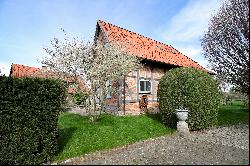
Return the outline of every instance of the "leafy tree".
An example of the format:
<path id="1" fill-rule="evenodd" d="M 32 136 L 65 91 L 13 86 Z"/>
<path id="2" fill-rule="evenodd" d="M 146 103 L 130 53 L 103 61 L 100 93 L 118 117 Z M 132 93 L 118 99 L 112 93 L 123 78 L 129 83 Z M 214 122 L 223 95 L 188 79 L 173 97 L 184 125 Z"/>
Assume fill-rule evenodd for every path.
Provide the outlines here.
<path id="1" fill-rule="evenodd" d="M 107 94 L 109 90 L 116 91 L 117 87 L 111 86 L 107 86 L 107 82 L 121 82 L 118 80 L 122 80 L 126 74 L 135 70 L 139 69 L 141 65 L 139 59 L 135 56 L 127 52 L 126 47 L 118 43 L 111 44 L 102 42 L 95 42 L 93 43 L 89 42 L 85 43 L 78 38 L 74 38 L 70 39 L 65 32 L 65 37 L 62 41 L 56 38 L 51 41 L 51 47 L 44 49 L 49 55 L 43 59 L 42 63 L 48 65 L 52 70 L 57 71 L 59 75 L 72 75 L 76 77 L 83 76 L 88 84 L 90 88 L 89 95 L 88 99 L 86 103 L 89 114 L 92 122 L 96 120 L 101 112 L 104 108 Z"/>
<path id="2" fill-rule="evenodd" d="M 225 82 L 233 84 L 236 87 L 243 93 L 248 94 L 249 84 L 249 75 L 248 77 L 249 69 L 249 0 L 226 0 L 223 4 L 218 11 L 216 15 L 211 18 L 208 30 L 203 37 L 201 45 L 202 45 L 204 52 L 205 58 L 207 58 L 212 68 L 216 73 L 217 77 L 225 81 Z"/>

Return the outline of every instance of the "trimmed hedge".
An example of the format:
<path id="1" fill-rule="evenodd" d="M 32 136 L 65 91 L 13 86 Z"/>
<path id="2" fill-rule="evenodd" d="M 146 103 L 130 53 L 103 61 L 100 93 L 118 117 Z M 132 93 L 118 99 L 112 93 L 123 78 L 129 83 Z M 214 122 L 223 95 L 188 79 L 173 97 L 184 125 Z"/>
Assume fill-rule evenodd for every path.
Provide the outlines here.
<path id="1" fill-rule="evenodd" d="M 159 102 L 159 106 L 163 121 L 168 127 L 176 128 L 177 123 L 177 119 L 175 113 L 175 108 L 183 107 L 189 110 L 188 119 L 185 121 L 189 124 L 189 129 L 194 130 L 206 129 L 217 124 L 217 118 L 221 95 L 218 88 L 218 84 L 214 78 L 207 73 L 197 69 L 189 68 L 183 67 L 185 68 L 175 68 L 170 70 L 160 79 L 159 84 L 158 94 Z"/>
<path id="2" fill-rule="evenodd" d="M 78 105 L 82 105 L 80 104 L 84 105 L 86 100 L 88 96 L 89 95 L 85 92 L 77 91 L 79 92 L 77 92 L 73 94 L 72 93 L 72 98 L 73 96 L 75 103 Z"/>
<path id="3" fill-rule="evenodd" d="M 57 149 L 58 128 L 57 127 L 59 113 L 62 109 L 66 95 L 66 89 L 63 82 L 59 80 L 35 78 L 22 78 L 0 77 L 0 144 L 0 165 L 10 164 L 13 165 L 19 164 L 23 165 L 32 164 L 39 164 L 50 161 Z"/>

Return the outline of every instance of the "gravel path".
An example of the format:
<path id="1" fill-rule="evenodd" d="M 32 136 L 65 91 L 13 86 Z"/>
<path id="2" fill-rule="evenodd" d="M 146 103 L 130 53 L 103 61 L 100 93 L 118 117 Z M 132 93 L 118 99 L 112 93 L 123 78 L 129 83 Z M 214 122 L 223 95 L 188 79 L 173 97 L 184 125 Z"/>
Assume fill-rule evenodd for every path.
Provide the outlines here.
<path id="1" fill-rule="evenodd" d="M 138 165 L 158 165 L 162 164 L 167 165 L 214 165 L 212 164 L 221 165 L 249 165 L 249 125 L 237 125 L 234 126 L 210 129 L 202 132 L 193 132 L 187 137 L 182 137 L 177 134 L 163 136 L 154 139 L 150 139 L 133 144 L 110 150 L 101 151 L 70 159 L 56 164 L 73 165 L 102 165 L 106 164 L 113 165 L 131 165 L 129 164 Z"/>

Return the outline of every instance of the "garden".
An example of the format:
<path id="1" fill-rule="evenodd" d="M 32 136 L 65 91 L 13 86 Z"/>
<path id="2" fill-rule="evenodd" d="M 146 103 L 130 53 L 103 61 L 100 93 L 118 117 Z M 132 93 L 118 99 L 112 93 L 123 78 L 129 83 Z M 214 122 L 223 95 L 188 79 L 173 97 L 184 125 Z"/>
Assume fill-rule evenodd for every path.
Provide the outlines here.
<path id="1" fill-rule="evenodd" d="M 233 100 L 227 104 L 222 104 L 216 81 L 207 74 L 198 70 L 187 68 L 179 68 L 168 71 L 162 78 L 159 85 L 160 92 L 158 96 L 160 100 L 160 113 L 156 114 L 144 114 L 137 116 L 119 116 L 103 113 L 97 116 L 95 121 L 90 120 L 91 116 L 87 115 L 83 116 L 65 111 L 66 91 L 66 87 L 62 80 L 34 78 L 21 78 L 1 77 L 0 83 L 1 101 L 0 106 L 1 120 L 2 124 L 0 128 L 1 134 L 1 156 L 0 164 L 38 164 L 59 161 L 97 151 L 114 148 L 134 143 L 140 141 L 165 135 L 170 135 L 176 132 L 176 120 L 174 113 L 176 107 L 179 106 L 187 108 L 192 111 L 188 119 L 190 130 L 201 130 L 216 126 L 224 126 L 249 122 L 249 110 L 245 103 L 239 100 Z M 82 103 L 79 95 L 75 95 L 76 104 Z M 168 101 L 164 101 L 161 95 L 168 96 Z M 182 85 L 184 80 L 186 86 L 179 86 Z M 172 88 L 172 91 L 167 90 L 166 88 Z M 87 96 L 81 95 L 85 98 Z"/>
<path id="2" fill-rule="evenodd" d="M 98 115 L 95 121 L 90 120 L 91 116 L 87 115 L 84 116 L 67 112 L 65 108 L 66 94 L 66 87 L 64 82 L 59 79 L 21 78 L 1 77 L 0 84 L 1 98 L 0 102 L 2 124 L 0 128 L 1 132 L 1 164 L 38 164 L 63 160 L 97 151 L 119 147 L 140 141 L 165 135 L 170 135 L 176 132 L 176 118 L 173 117 L 176 106 L 180 105 L 187 108 L 192 111 L 188 119 L 190 130 L 200 130 L 216 126 L 217 127 L 249 122 L 249 110 L 247 106 L 243 101 L 237 100 L 233 100 L 225 105 L 220 100 L 220 94 L 218 90 L 216 81 L 207 74 L 200 71 L 188 68 L 181 68 L 177 69 L 172 69 L 163 76 L 159 85 L 160 113 L 154 114 L 144 114 L 137 116 L 117 116 L 105 113 Z M 82 104 L 82 98 L 86 99 L 87 95 L 81 95 L 77 94 L 73 96 L 76 104 Z M 161 95 L 168 96 L 168 101 L 164 101 Z M 186 86 L 180 86 L 184 81 Z M 165 88 L 172 88 L 172 91 Z M 207 79 L 205 84 L 203 79 Z M 196 81 L 195 85 L 192 81 Z M 173 80 L 172 82 L 167 80 Z"/>
<path id="3" fill-rule="evenodd" d="M 88 117 L 65 112 L 60 114 L 59 119 L 59 149 L 60 149 L 54 158 L 55 161 L 62 160 L 96 151 L 118 147 L 125 145 L 131 144 L 135 142 L 159 136 L 172 134 L 176 132 L 176 119 L 174 113 L 173 113 L 176 107 L 172 104 L 181 105 L 181 102 L 184 107 L 189 107 L 189 109 L 195 108 L 193 116 L 191 113 L 189 120 L 189 123 L 191 130 L 200 130 L 215 126 L 216 127 L 225 126 L 249 122 L 249 109 L 242 100 L 232 100 L 225 105 L 221 100 L 215 81 L 208 75 L 192 69 L 172 69 L 161 80 L 159 87 L 165 89 L 160 92 L 165 92 L 163 96 L 168 96 L 168 101 L 164 101 L 160 114 L 145 114 L 137 116 L 118 116 L 107 114 L 102 114 L 94 124 L 89 121 Z M 186 86 L 176 86 L 181 85 L 184 81 Z M 172 88 L 172 92 L 165 88 Z M 217 100 L 211 103 L 212 99 L 216 99 Z M 173 81 L 175 87 L 171 86 Z M 210 114 L 212 109 L 214 114 Z M 206 78 L 206 82 L 202 80 Z M 163 80 L 171 80 L 169 82 Z M 193 123 L 197 121 L 201 123 Z M 195 79 L 195 85 L 193 82 Z M 179 90 L 173 90 L 175 88 Z M 194 102 L 193 100 L 199 100 Z M 192 103 L 198 103 L 196 105 Z M 197 90 L 192 90 L 193 88 Z"/>
<path id="4" fill-rule="evenodd" d="M 162 136 L 163 135 L 172 134 L 177 131 L 175 129 L 167 128 L 162 124 L 160 114 L 149 115 L 129 116 L 119 116 L 104 114 L 102 116 L 95 125 L 90 124 L 87 117 L 75 114 L 67 113 L 60 113 L 59 120 L 59 150 L 54 159 L 55 161 L 62 160 L 100 150 L 109 149 L 121 146 L 150 138 Z M 249 111 L 247 107 L 240 101 L 235 101 L 231 104 L 225 105 L 221 105 L 219 110 L 218 119 L 218 126 L 224 126 L 236 124 L 241 123 L 249 123 Z"/>

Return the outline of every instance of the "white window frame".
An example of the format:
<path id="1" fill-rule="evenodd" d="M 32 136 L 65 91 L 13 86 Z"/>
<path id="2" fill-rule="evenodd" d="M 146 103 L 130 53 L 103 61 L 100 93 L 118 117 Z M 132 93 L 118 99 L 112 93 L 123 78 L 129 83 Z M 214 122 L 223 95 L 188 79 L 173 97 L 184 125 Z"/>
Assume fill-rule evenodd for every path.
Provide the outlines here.
<path id="1" fill-rule="evenodd" d="M 139 80 L 139 93 L 142 94 L 151 94 L 152 92 L 152 81 L 150 79 L 146 79 L 142 78 L 140 79 Z M 146 87 L 145 83 L 146 84 L 145 82 L 147 81 L 150 82 L 150 90 L 148 91 L 141 91 L 141 82 L 144 81 L 144 86 Z"/>

